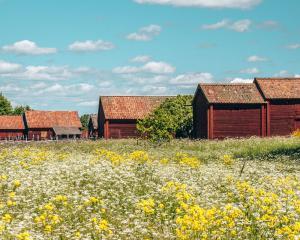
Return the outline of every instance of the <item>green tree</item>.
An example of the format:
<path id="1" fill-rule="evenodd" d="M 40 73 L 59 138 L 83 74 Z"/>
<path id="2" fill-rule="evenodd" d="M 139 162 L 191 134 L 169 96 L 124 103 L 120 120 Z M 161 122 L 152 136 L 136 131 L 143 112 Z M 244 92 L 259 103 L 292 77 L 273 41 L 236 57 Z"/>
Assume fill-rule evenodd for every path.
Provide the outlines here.
<path id="1" fill-rule="evenodd" d="M 193 120 L 192 107 L 192 96 L 183 96 L 179 95 L 179 96 L 172 98 L 168 99 L 164 102 L 146 118 L 138 121 L 137 128 L 140 133 L 145 137 L 153 141 L 168 141 L 175 137 L 182 138 L 190 137 L 192 133 Z"/>
<path id="2" fill-rule="evenodd" d="M 85 114 L 81 116 L 80 119 L 82 125 L 85 130 L 86 128 L 87 130 L 89 121 L 90 115 L 89 114 Z"/>
<path id="3" fill-rule="evenodd" d="M 11 115 L 13 113 L 13 109 L 11 104 L 9 100 L 1 93 L 0 94 L 0 115 Z"/>
<path id="4" fill-rule="evenodd" d="M 21 105 L 17 106 L 14 108 L 13 114 L 16 115 L 21 115 L 27 111 L 31 110 L 30 106 L 26 105 L 25 106 Z"/>

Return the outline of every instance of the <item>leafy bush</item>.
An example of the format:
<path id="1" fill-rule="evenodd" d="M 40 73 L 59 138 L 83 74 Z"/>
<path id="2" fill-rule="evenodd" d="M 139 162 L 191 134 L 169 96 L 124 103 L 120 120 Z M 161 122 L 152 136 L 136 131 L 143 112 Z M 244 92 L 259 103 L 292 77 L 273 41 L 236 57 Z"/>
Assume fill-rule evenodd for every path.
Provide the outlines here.
<path id="1" fill-rule="evenodd" d="M 182 138 L 186 138 L 191 136 L 192 128 L 193 125 L 192 120 L 192 96 L 183 96 L 179 95 L 173 98 L 173 97 L 168 99 L 164 102 L 152 113 L 146 118 L 138 121 L 137 128 L 140 133 L 145 137 L 153 141 L 168 141 L 175 137 Z"/>

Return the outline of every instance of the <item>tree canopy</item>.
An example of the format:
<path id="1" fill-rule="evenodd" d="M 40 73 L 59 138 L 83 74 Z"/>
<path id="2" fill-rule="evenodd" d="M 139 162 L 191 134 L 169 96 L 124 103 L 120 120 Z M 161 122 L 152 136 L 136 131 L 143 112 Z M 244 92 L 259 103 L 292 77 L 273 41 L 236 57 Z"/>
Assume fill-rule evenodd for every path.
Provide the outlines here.
<path id="1" fill-rule="evenodd" d="M 31 110 L 30 106 L 26 105 L 24 106 L 20 105 L 13 108 L 10 101 L 1 93 L 0 94 L 0 115 L 20 115 L 24 113 L 25 111 L 30 110 Z"/>
<path id="2" fill-rule="evenodd" d="M 88 126 L 90 115 L 89 114 L 85 114 L 81 116 L 80 119 L 81 123 L 83 128 L 86 129 L 88 128 Z"/>
<path id="3" fill-rule="evenodd" d="M 161 141 L 170 140 L 175 137 L 182 138 L 190 137 L 192 133 L 192 115 L 192 96 L 183 96 L 179 95 L 173 98 L 173 97 L 168 99 L 164 102 L 146 118 L 138 121 L 137 128 L 141 135 L 153 141 Z"/>

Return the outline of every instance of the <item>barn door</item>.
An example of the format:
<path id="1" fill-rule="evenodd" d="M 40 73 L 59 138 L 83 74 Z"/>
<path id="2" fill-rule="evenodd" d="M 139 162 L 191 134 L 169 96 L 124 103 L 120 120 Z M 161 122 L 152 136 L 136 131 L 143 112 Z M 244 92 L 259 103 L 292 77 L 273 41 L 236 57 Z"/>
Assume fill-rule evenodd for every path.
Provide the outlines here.
<path id="1" fill-rule="evenodd" d="M 300 131 L 300 117 L 299 119 L 295 119 L 295 130 L 299 129 Z"/>

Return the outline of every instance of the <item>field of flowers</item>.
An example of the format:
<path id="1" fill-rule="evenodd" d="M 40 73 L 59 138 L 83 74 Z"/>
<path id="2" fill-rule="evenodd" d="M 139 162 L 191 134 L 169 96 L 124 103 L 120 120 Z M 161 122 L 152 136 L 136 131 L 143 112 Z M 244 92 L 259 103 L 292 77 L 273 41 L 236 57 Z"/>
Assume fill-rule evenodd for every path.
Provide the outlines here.
<path id="1" fill-rule="evenodd" d="M 214 141 L 199 141 L 177 140 L 167 144 L 157 145 L 135 140 L 34 143 L 0 144 L 0 239 L 15 239 L 19 240 L 42 239 L 187 239 L 300 239 L 300 137 L 289 138 L 258 139 Z"/>

